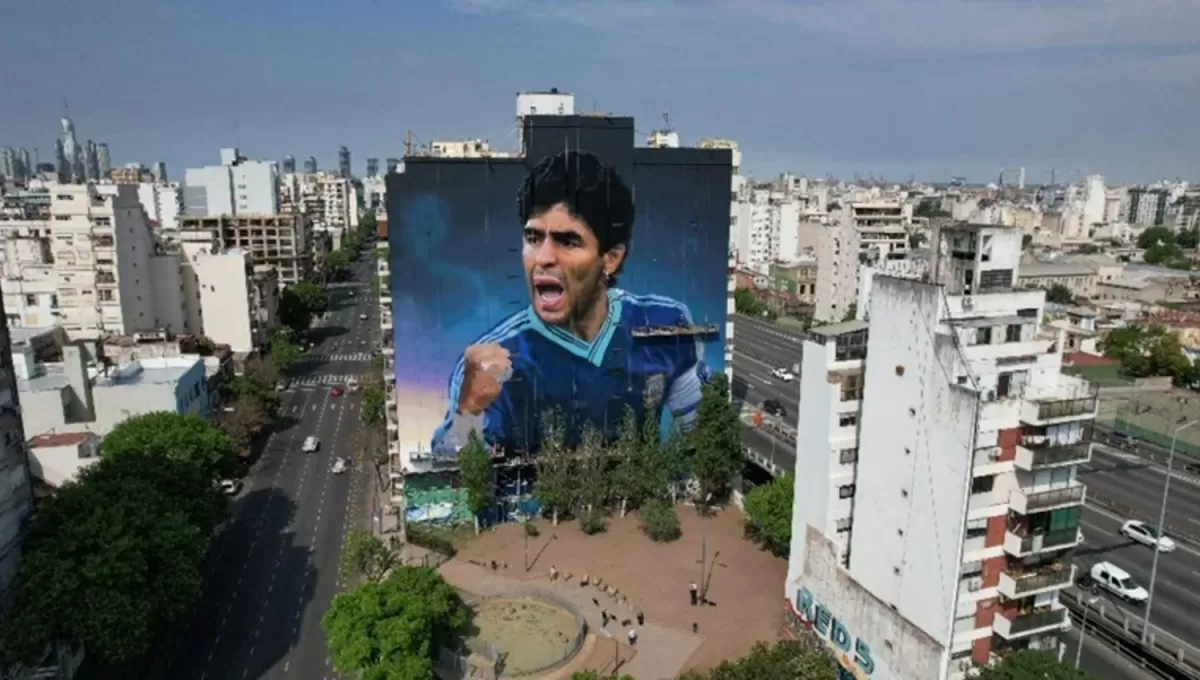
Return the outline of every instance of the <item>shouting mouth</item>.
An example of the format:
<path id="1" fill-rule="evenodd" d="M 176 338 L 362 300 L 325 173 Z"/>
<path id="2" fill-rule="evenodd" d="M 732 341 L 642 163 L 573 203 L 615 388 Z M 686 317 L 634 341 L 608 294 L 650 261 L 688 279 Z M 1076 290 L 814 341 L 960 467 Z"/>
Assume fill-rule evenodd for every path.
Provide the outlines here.
<path id="1" fill-rule="evenodd" d="M 565 287 L 559 278 L 548 276 L 535 276 L 533 280 L 533 288 L 536 304 L 540 311 L 552 313 L 558 313 L 565 307 L 566 297 Z"/>

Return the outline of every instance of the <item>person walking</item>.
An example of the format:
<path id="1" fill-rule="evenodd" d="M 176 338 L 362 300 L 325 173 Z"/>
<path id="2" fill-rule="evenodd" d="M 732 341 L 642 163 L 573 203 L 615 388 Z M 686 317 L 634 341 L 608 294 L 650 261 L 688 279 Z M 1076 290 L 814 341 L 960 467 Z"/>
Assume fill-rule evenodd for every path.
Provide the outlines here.
<path id="1" fill-rule="evenodd" d="M 693 580 L 690 584 L 689 592 L 690 590 L 690 602 L 692 606 L 696 606 L 698 603 L 698 588 L 697 584 Z"/>
<path id="2" fill-rule="evenodd" d="M 636 646 L 637 638 L 638 637 L 636 629 L 630 629 L 628 633 L 628 638 L 630 646 Z"/>
<path id="3" fill-rule="evenodd" d="M 692 628 L 693 634 L 698 634 L 698 622 L 693 622 L 692 624 Z"/>
<path id="4" fill-rule="evenodd" d="M 638 623 L 638 627 L 644 626 L 644 622 L 645 618 L 643 612 L 639 611 L 636 616 Z"/>

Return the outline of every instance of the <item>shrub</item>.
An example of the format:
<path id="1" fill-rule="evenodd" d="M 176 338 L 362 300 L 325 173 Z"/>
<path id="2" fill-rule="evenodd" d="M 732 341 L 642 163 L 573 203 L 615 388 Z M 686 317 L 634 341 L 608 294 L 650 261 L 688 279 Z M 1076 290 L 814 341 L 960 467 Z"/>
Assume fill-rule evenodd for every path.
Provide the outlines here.
<path id="1" fill-rule="evenodd" d="M 540 531 L 536 524 L 531 522 L 524 522 L 524 532 L 527 537 L 535 538 L 540 535 Z"/>
<path id="2" fill-rule="evenodd" d="M 680 522 L 674 506 L 665 500 L 655 498 L 638 511 L 641 529 L 648 537 L 657 542 L 669 542 L 678 539 L 681 535 Z"/>
<path id="3" fill-rule="evenodd" d="M 453 544 L 434 527 L 429 527 L 416 523 L 407 525 L 406 532 L 408 542 L 434 552 L 440 553 L 452 558 L 457 552 Z"/>
<path id="4" fill-rule="evenodd" d="M 591 535 L 607 531 L 607 521 L 605 516 L 602 511 L 594 509 L 583 512 L 579 518 L 581 530 L 586 534 Z"/>

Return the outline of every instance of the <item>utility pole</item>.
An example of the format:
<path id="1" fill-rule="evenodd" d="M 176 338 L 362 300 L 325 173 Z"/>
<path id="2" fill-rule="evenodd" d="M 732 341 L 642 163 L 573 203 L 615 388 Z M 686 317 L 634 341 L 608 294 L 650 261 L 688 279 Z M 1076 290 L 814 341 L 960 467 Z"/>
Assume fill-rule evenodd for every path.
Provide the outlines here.
<path id="1" fill-rule="evenodd" d="M 1080 638 L 1078 644 L 1074 662 L 1074 666 L 1077 670 L 1080 665 L 1083 646 L 1086 633 L 1087 619 L 1091 606 L 1097 602 L 1100 597 L 1094 596 L 1084 601 L 1084 611 L 1082 617 L 1080 633 Z"/>
<path id="2" fill-rule="evenodd" d="M 1183 430 L 1195 425 L 1200 421 L 1191 420 L 1175 428 L 1173 432 L 1169 453 L 1157 528 L 1157 533 L 1152 562 L 1152 566 L 1141 636 L 1141 644 L 1146 645 L 1149 635 L 1150 617 L 1154 594 L 1159 559 L 1161 552 L 1161 543 L 1164 533 L 1165 519 L 1178 435 Z"/>
<path id="3" fill-rule="evenodd" d="M 706 570 L 707 515 L 707 511 L 708 505 L 712 497 L 712 492 L 706 495 L 701 508 L 701 568 L 699 586 L 699 601 L 702 605 L 706 600 L 706 591 L 707 585 L 705 580 Z"/>

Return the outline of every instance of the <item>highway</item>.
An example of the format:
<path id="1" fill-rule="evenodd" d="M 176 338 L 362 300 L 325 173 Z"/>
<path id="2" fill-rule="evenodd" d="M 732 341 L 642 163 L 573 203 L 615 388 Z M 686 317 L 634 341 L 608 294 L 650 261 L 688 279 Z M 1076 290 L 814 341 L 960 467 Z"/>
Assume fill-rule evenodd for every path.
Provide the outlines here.
<path id="1" fill-rule="evenodd" d="M 1166 472 L 1165 468 L 1135 454 L 1118 451 L 1097 442 L 1093 447 L 1092 463 L 1080 467 L 1080 479 L 1088 486 L 1089 494 L 1099 495 L 1129 507 L 1137 514 L 1156 521 L 1159 514 Z M 1194 476 L 1183 473 L 1177 470 L 1173 479 L 1168 500 L 1167 525 L 1183 527 L 1189 533 L 1200 535 L 1200 489 Z"/>
<path id="2" fill-rule="evenodd" d="M 299 377 L 283 395 L 278 427 L 269 437 L 232 508 L 232 516 L 209 550 L 203 599 L 162 646 L 163 651 L 144 677 L 167 679 L 232 680 L 247 678 L 333 678 L 320 621 L 340 586 L 338 573 L 344 533 L 369 521 L 370 463 L 359 460 L 347 475 L 333 475 L 330 471 L 335 457 L 360 458 L 355 448 L 360 422 L 361 393 L 331 396 L 329 384 L 339 378 L 364 375 L 370 370 L 369 350 L 378 316 L 366 282 L 374 265 L 368 252 L 356 264 L 352 280 L 362 285 L 330 288 L 330 309 L 321 325 L 310 331 L 312 359 L 294 371 Z M 320 450 L 307 455 L 300 450 L 303 440 L 309 435 L 320 437 Z M 371 321 L 364 324 L 358 317 L 369 313 Z"/>
<path id="3" fill-rule="evenodd" d="M 767 399 L 776 399 L 782 403 L 787 412 L 788 420 L 794 424 L 798 416 L 799 390 L 799 379 L 784 383 L 770 374 L 777 368 L 793 369 L 801 360 L 803 339 L 801 335 L 776 327 L 769 323 L 741 315 L 734 315 L 734 400 L 756 407 Z"/>

